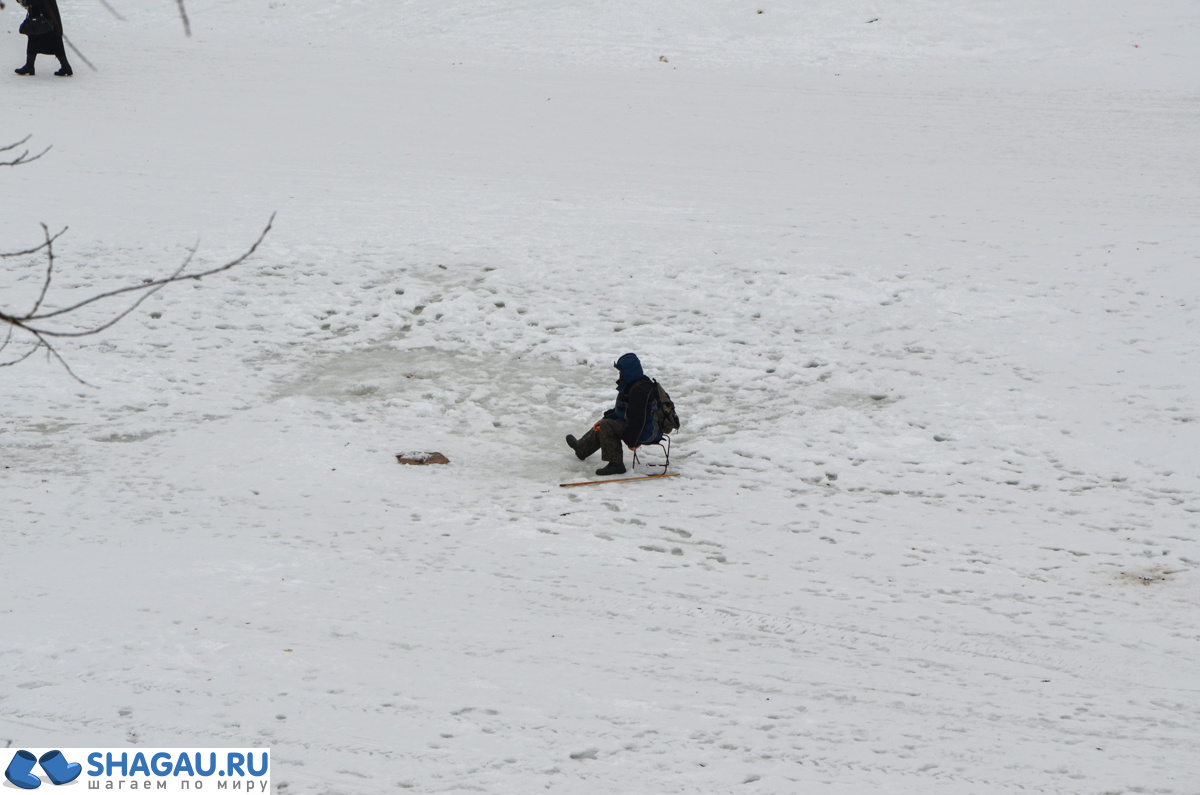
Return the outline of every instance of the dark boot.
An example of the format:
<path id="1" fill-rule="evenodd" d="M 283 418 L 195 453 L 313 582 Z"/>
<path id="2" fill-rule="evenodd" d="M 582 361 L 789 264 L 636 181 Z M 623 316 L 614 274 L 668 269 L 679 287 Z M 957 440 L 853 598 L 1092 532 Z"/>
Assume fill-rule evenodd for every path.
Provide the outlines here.
<path id="1" fill-rule="evenodd" d="M 600 476 L 604 476 L 624 474 L 626 469 L 622 462 L 608 462 L 606 466 L 596 471 L 596 474 Z"/>
<path id="2" fill-rule="evenodd" d="M 56 52 L 54 53 L 60 65 L 60 69 L 54 73 L 57 76 L 64 77 L 73 75 L 73 71 L 67 58 L 64 46 L 64 41 L 60 36 L 56 44 Z"/>
<path id="3" fill-rule="evenodd" d="M 579 449 L 579 441 L 572 435 L 566 435 L 566 442 L 571 449 L 576 453 L 577 458 L 584 460 L 587 456 L 581 453 Z"/>
<path id="4" fill-rule="evenodd" d="M 27 37 L 26 56 L 26 62 L 24 66 L 15 70 L 17 74 L 32 76 L 35 74 L 35 64 L 38 54 L 38 47 L 35 41 L 34 37 Z"/>

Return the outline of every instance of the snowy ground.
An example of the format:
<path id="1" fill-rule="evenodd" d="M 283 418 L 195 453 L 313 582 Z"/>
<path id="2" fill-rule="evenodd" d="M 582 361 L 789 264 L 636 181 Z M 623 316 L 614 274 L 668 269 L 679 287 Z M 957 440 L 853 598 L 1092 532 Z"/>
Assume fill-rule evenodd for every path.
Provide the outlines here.
<path id="1" fill-rule="evenodd" d="M 62 350 L 90 389 L 40 358 L 1 372 L 0 745 L 271 745 L 278 793 L 487 792 L 1200 792 L 1200 374 L 1196 346 L 1200 301 L 1200 7 L 1194 2 L 737 2 L 317 0 L 190 0 L 192 40 L 166 0 L 112 0 L 125 23 L 92 2 L 61 0 L 71 38 L 100 69 L 60 81 L 43 55 L 37 77 L 0 79 L 0 137 L 55 147 L 39 162 L 0 173 L 0 249 L 36 245 L 41 223 L 65 226 L 53 304 L 171 270 L 198 236 L 205 265 L 235 256 L 280 212 L 262 252 L 236 272 L 163 292 L 110 332 Z M 612 401 L 613 359 L 631 349 L 672 392 L 683 418 L 672 481 L 560 489 L 591 474 L 563 445 Z M 37 297 L 42 262 L 4 261 L 0 305 L 18 309 Z M 0 14 L 0 50 L 15 68 L 24 49 L 12 8 Z M 442 450 L 450 467 L 399 467 L 392 455 L 403 450 Z"/>

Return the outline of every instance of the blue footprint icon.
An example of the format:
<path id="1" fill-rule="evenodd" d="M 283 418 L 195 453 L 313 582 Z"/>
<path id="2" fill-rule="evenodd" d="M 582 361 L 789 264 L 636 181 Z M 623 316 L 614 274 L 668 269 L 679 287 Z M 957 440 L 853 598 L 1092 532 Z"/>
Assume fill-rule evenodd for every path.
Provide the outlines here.
<path id="1" fill-rule="evenodd" d="M 82 769 L 80 763 L 68 763 L 64 755 L 58 750 L 53 750 L 42 755 L 38 761 L 54 785 L 61 785 L 74 781 L 80 774 Z"/>
<path id="2" fill-rule="evenodd" d="M 37 759 L 32 753 L 24 750 L 18 750 L 9 764 L 5 771 L 5 778 L 18 788 L 30 790 L 38 788 L 41 784 L 41 780 L 30 773 Z"/>

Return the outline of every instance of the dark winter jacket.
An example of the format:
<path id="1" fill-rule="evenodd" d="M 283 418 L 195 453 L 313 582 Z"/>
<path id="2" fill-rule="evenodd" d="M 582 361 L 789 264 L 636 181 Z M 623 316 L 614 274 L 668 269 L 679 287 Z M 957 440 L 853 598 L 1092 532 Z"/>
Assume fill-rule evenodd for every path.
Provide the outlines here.
<path id="1" fill-rule="evenodd" d="M 630 447 L 657 442 L 660 433 L 652 413 L 652 401 L 656 399 L 657 393 L 652 379 L 644 375 L 640 362 L 634 353 L 626 353 L 614 365 L 621 374 L 617 383 L 618 395 L 614 408 L 605 412 L 605 418 L 620 420 L 626 426 L 621 440 Z"/>
<path id="2" fill-rule="evenodd" d="M 63 46 L 63 40 L 61 35 L 54 32 L 37 35 L 28 35 L 28 41 L 27 50 L 35 53 L 49 55 L 58 55 Z"/>
<path id="3" fill-rule="evenodd" d="M 37 16 L 44 16 L 53 26 L 53 30 L 46 33 L 30 35 L 26 34 L 29 39 L 29 49 L 35 53 L 57 55 L 63 46 L 63 27 L 56 0 L 30 0 L 27 8 L 30 17 Z"/>
<path id="4" fill-rule="evenodd" d="M 63 36 L 63 27 L 61 17 L 57 3 L 57 0 L 30 0 L 29 4 L 27 7 L 31 15 L 40 12 L 50 20 L 54 27 L 53 33 L 48 35 Z"/>

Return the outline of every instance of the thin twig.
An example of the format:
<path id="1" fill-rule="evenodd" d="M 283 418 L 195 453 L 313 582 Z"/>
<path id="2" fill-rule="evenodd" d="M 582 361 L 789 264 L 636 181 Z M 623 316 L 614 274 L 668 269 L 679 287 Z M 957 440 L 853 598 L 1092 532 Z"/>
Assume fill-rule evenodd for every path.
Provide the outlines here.
<path id="1" fill-rule="evenodd" d="M 68 307 L 39 315 L 30 315 L 23 320 L 34 321 L 47 319 L 72 312 L 94 302 L 114 297 L 122 294 L 161 286 L 189 279 L 198 279 L 228 270 L 242 263 L 252 255 L 271 230 L 275 216 L 274 212 L 266 226 L 252 246 L 243 254 L 234 260 L 224 265 L 200 272 L 176 274 L 165 279 L 149 281 L 141 284 L 128 286 L 96 295 Z M 184 264 L 190 263 L 191 253 Z"/>
<path id="2" fill-rule="evenodd" d="M 42 290 L 30 313 L 34 315 L 40 307 L 50 286 L 52 279 L 54 262 L 53 243 L 47 226 L 43 222 L 41 225 L 43 229 L 45 237 L 45 247 L 47 251 L 47 256 L 48 264 Z"/>
<path id="3" fill-rule="evenodd" d="M 44 339 L 43 335 L 38 332 L 33 332 L 40 345 L 45 347 L 48 352 L 48 356 L 52 355 L 63 367 L 72 378 L 81 384 L 88 386 L 93 386 L 85 381 L 76 374 L 62 356 L 58 352 L 51 343 Z"/>
<path id="4" fill-rule="evenodd" d="M 106 0 L 99 0 L 100 3 L 117 19 L 123 22 L 128 20 L 123 16 Z"/>
<path id="5" fill-rule="evenodd" d="M 14 159 L 6 161 L 0 161 L 0 166 L 17 166 L 32 162 L 40 158 L 48 152 L 52 147 L 48 146 L 47 148 L 37 155 L 30 157 L 27 149 Z M 29 135 L 20 141 L 6 146 L 0 147 L 0 152 L 5 152 L 14 150 L 26 142 L 33 136 Z"/>
<path id="6" fill-rule="evenodd" d="M 12 338 L 15 327 L 11 324 L 7 324 L 8 328 L 5 338 L 4 342 L 0 346 L 0 352 L 4 351 L 8 346 Z"/>
<path id="7" fill-rule="evenodd" d="M 145 291 L 132 305 L 101 325 L 84 331 L 68 332 L 62 332 L 40 329 L 40 333 L 46 336 L 57 337 L 74 337 L 87 336 L 101 332 L 111 327 L 134 311 L 148 298 L 169 284 L 187 277 L 179 277 L 182 272 L 190 262 L 197 249 L 193 247 L 182 265 L 167 279 L 138 285 L 136 289 Z M 41 317 L 48 317 L 53 315 L 45 315 Z M 30 319 L 40 319 L 35 316 Z"/>
<path id="8" fill-rule="evenodd" d="M 276 216 L 273 212 L 265 227 L 255 241 L 243 254 L 220 266 L 196 272 L 187 271 L 196 253 L 198 245 L 192 247 L 183 261 L 170 276 L 104 292 L 61 309 L 39 312 L 52 284 L 55 258 L 53 244 L 67 229 L 53 235 L 43 223 L 44 243 L 26 251 L 0 254 L 0 258 L 32 254 L 45 250 L 47 258 L 46 273 L 41 291 L 32 308 L 23 315 L 15 315 L 0 311 L 0 322 L 9 327 L 0 351 L 5 350 L 12 341 L 15 330 L 23 331 L 33 337 L 35 342 L 30 349 L 17 358 L 0 363 L 0 367 L 8 367 L 26 360 L 37 350 L 45 347 L 48 356 L 58 361 L 70 376 L 81 384 L 90 385 L 76 374 L 51 342 L 52 338 L 69 338 L 89 336 L 105 331 L 132 313 L 147 299 L 168 285 L 187 280 L 197 280 L 229 270 L 244 262 L 255 253 L 272 228 Z M 44 327 L 38 322 L 69 315 L 89 305 L 129 293 L 139 293 L 132 304 L 102 323 L 80 330 L 69 331 Z"/>
<path id="9" fill-rule="evenodd" d="M 33 254 L 38 252 L 47 247 L 48 243 L 53 243 L 67 231 L 68 227 L 64 227 L 60 232 L 50 237 L 50 240 L 39 245 L 34 248 L 28 250 L 16 252 L 4 252 L 0 253 L 0 258 L 11 258 Z"/>
<path id="10" fill-rule="evenodd" d="M 184 0 L 176 0 L 179 9 L 181 20 L 182 20 L 186 36 L 191 37 L 191 33 L 190 24 L 184 2 Z"/>
<path id="11" fill-rule="evenodd" d="M 63 39 L 76 55 L 90 68 L 95 72 L 99 71 L 90 61 L 69 39 L 64 33 L 63 35 Z"/>
<path id="12" fill-rule="evenodd" d="M 37 343 L 30 348 L 26 353 L 18 358 L 4 362 L 0 362 L 0 367 L 7 367 L 16 365 L 27 359 L 43 346 L 41 343 Z"/>

